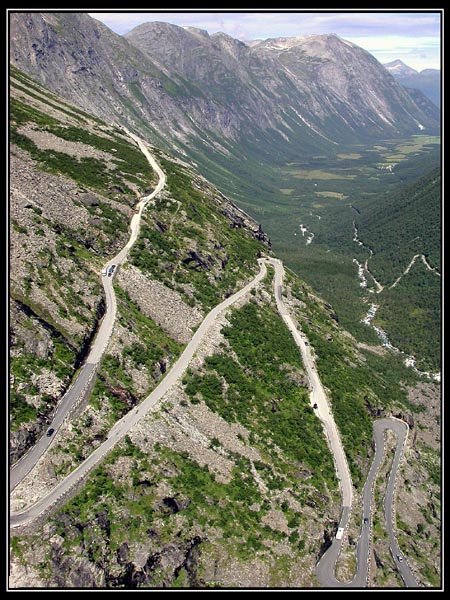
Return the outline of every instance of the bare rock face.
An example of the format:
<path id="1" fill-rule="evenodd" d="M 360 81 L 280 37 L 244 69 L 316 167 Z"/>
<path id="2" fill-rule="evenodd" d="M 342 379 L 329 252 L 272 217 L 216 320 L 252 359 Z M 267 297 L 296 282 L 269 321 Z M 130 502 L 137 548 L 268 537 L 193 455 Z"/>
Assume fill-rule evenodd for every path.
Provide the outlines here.
<path id="1" fill-rule="evenodd" d="M 190 502 L 189 498 L 175 497 L 166 497 L 162 499 L 159 508 L 164 514 L 175 514 L 179 512 L 188 506 L 189 506 Z"/>
<path id="2" fill-rule="evenodd" d="M 143 313 L 151 318 L 157 325 L 161 326 L 168 335 L 180 343 L 187 343 L 193 335 L 193 328 L 200 323 L 203 317 L 197 309 L 189 306 L 184 302 L 179 293 L 169 288 L 157 280 L 151 280 L 134 266 L 128 265 L 127 269 L 121 269 L 118 273 L 118 281 L 121 287 L 127 291 L 132 299 L 138 304 Z"/>
<path id="3" fill-rule="evenodd" d="M 181 569 L 185 569 L 191 587 L 197 587 L 199 582 L 197 574 L 197 566 L 202 540 L 198 535 L 191 538 L 170 543 L 163 544 L 158 552 L 146 553 L 136 561 L 130 560 L 131 554 L 128 544 L 123 543 L 117 551 L 118 562 L 121 566 L 120 574 L 113 574 L 106 568 L 105 572 L 105 584 L 107 588 L 124 587 L 128 589 L 151 586 L 164 587 L 171 587 Z M 158 578 L 158 574 L 162 568 L 166 574 L 162 583 Z"/>
<path id="4" fill-rule="evenodd" d="M 151 129 L 166 138 L 181 142 L 194 138 L 204 146 L 223 155 L 230 154 L 229 142 L 247 141 L 257 150 L 262 133 L 286 152 L 280 142 L 306 138 L 314 144 L 373 136 L 421 133 L 418 123 L 426 129 L 438 128 L 439 113 L 423 103 L 419 106 L 376 59 L 364 50 L 334 35 L 274 39 L 248 45 L 222 33 L 212 35 L 194 28 L 183 28 L 164 23 L 144 23 L 122 37 L 114 33 L 101 23 L 82 13 L 11 13 L 10 18 L 10 59 L 13 64 L 86 110 L 114 121 L 120 120 L 145 132 Z M 200 133 L 198 129 L 215 133 L 215 140 Z M 135 117 L 142 114 L 142 122 Z"/>
<path id="5" fill-rule="evenodd" d="M 36 422 L 30 424 L 25 428 L 21 428 L 19 431 L 11 432 L 9 449 L 10 453 L 10 458 L 11 464 L 14 464 L 37 440 L 44 427 L 43 423 Z"/>
<path id="6" fill-rule="evenodd" d="M 100 569 L 92 564 L 86 557 L 69 557 L 61 558 L 59 549 L 55 549 L 52 556 L 51 561 L 54 578 L 55 586 L 61 588 L 99 588 L 104 586 L 104 572 Z"/>

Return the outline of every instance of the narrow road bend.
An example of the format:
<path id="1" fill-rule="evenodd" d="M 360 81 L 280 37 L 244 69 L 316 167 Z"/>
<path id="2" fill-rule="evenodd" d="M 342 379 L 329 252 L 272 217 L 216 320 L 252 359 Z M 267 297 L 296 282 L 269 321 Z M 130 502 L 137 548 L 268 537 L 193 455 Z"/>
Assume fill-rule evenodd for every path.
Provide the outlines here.
<path id="1" fill-rule="evenodd" d="M 127 243 L 116 256 L 109 260 L 104 267 L 108 271 L 111 266 L 115 264 L 115 270 L 112 276 L 103 276 L 102 280 L 106 301 L 106 310 L 99 328 L 91 347 L 89 354 L 79 373 L 57 406 L 51 421 L 43 434 L 36 443 L 11 467 L 9 475 L 9 487 L 12 492 L 17 486 L 34 467 L 39 459 L 47 450 L 57 435 L 59 429 L 64 421 L 78 401 L 82 397 L 93 378 L 112 334 L 117 311 L 116 299 L 113 286 L 113 281 L 118 267 L 125 262 L 129 251 L 137 239 L 143 210 L 157 195 L 166 184 L 166 176 L 141 139 L 123 127 L 129 137 L 136 142 L 151 166 L 158 176 L 158 182 L 151 194 L 142 198 L 137 206 L 137 212 L 133 216 L 130 223 L 130 236 Z M 49 429 L 55 430 L 51 436 L 46 436 Z"/>
<path id="2" fill-rule="evenodd" d="M 395 433 L 397 440 L 394 458 L 387 485 L 384 503 L 384 524 L 389 537 L 390 550 L 396 566 L 407 587 L 419 587 L 407 562 L 402 555 L 395 534 L 395 488 L 401 459 L 408 432 L 408 424 L 396 418 L 385 418 L 374 422 L 373 431 L 375 446 L 375 454 L 363 490 L 363 519 L 361 527 L 361 533 L 355 548 L 356 570 L 353 579 L 348 582 L 340 582 L 335 576 L 336 565 L 344 540 L 344 536 L 340 539 L 334 537 L 332 543 L 316 565 L 316 572 L 318 579 L 323 586 L 333 588 L 339 587 L 366 588 L 368 579 L 371 545 L 371 519 L 373 508 L 373 490 L 378 471 L 384 459 L 384 431 L 391 430 Z M 313 408 L 316 403 L 315 412 L 321 421 L 334 461 L 342 496 L 342 510 L 338 527 L 345 532 L 349 522 L 352 506 L 352 480 L 338 430 L 329 404 L 319 378 L 307 339 L 296 327 L 283 300 L 282 291 L 284 268 L 280 260 L 271 258 L 265 260 L 274 267 L 274 294 L 278 310 L 283 320 L 289 329 L 301 352 L 302 357 L 311 385 L 310 403 Z"/>

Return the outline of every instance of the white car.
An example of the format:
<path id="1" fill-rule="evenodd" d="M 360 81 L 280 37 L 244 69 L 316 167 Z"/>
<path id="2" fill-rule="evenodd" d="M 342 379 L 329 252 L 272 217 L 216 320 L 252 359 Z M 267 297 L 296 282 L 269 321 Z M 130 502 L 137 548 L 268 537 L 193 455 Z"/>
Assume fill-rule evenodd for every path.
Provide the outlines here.
<path id="1" fill-rule="evenodd" d="M 106 276 L 107 275 L 107 271 L 106 266 L 104 269 L 103 267 L 101 274 L 102 272 L 102 276 Z"/>

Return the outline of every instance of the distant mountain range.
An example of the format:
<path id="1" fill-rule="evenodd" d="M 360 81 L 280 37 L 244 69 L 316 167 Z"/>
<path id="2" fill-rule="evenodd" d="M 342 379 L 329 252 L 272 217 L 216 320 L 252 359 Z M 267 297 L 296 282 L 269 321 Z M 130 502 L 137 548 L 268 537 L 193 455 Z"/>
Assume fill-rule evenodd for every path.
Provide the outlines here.
<path id="1" fill-rule="evenodd" d="M 423 104 L 430 104 L 425 111 L 371 54 L 352 43 L 333 35 L 317 35 L 295 38 L 279 38 L 248 45 L 222 33 L 210 35 L 205 31 L 156 22 L 140 25 L 123 37 L 84 13 L 60 13 L 11 13 L 10 18 L 10 62 L 84 109 L 112 122 L 121 122 L 169 148 L 174 147 L 198 161 L 202 159 L 192 151 L 223 161 L 230 157 L 248 160 L 251 155 L 282 163 L 306 152 L 320 152 L 337 144 L 436 131 L 439 123 L 439 112 L 423 97 Z"/>
<path id="2" fill-rule="evenodd" d="M 419 90 L 426 96 L 438 107 L 440 107 L 440 97 L 441 73 L 439 69 L 425 69 L 420 72 L 408 66 L 400 60 L 396 60 L 384 64 L 385 68 L 392 74 L 399 83 L 408 88 L 414 88 Z"/>

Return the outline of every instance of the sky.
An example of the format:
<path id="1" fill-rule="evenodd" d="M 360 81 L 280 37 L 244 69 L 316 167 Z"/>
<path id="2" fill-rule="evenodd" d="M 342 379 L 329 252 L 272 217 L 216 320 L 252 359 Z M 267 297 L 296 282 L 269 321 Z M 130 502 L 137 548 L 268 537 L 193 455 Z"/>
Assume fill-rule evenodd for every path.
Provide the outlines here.
<path id="1" fill-rule="evenodd" d="M 206 30 L 210 35 L 220 31 L 243 41 L 281 37 L 294 37 L 315 34 L 334 33 L 360 46 L 368 51 L 383 63 L 398 59 L 418 71 L 427 68 L 441 68 L 441 12 L 437 10 L 428 12 L 424 10 L 410 11 L 353 11 L 345 12 L 331 11 L 304 12 L 287 9 L 280 11 L 260 9 L 253 12 L 247 11 L 208 11 L 203 10 L 186 12 L 174 9 L 169 12 L 89 12 L 91 16 L 101 21 L 118 34 L 125 34 L 139 24 L 150 21 L 162 21 L 181 26 L 191 26 Z"/>

